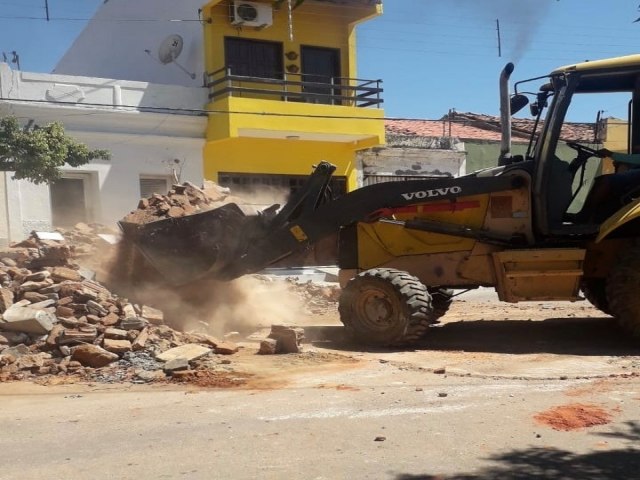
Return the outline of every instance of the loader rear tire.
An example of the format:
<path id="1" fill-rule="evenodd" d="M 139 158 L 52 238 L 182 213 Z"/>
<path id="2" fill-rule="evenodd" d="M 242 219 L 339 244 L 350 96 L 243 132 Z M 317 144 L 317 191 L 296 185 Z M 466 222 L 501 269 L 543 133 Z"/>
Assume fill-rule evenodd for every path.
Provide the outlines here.
<path id="1" fill-rule="evenodd" d="M 582 281 L 581 289 L 586 299 L 595 307 L 604 313 L 611 314 L 606 290 L 607 280 L 604 278 L 587 278 Z"/>
<path id="2" fill-rule="evenodd" d="M 340 319 L 354 340 L 360 343 L 384 346 L 399 346 L 414 343 L 424 335 L 431 324 L 435 323 L 432 300 L 427 288 L 415 277 L 406 272 L 388 268 L 375 268 L 361 273 L 350 281 L 343 290 L 339 302 Z"/>
<path id="3" fill-rule="evenodd" d="M 439 318 L 445 315 L 448 311 L 450 307 L 453 300 L 454 291 L 450 289 L 435 287 L 429 287 L 428 290 L 432 298 L 432 302 L 433 312 L 432 317 L 434 320 Z"/>
<path id="4" fill-rule="evenodd" d="M 640 337 L 640 247 L 635 247 L 620 256 L 611 271 L 607 280 L 606 291 L 608 303 L 611 314 L 615 316 L 618 321 L 623 328 L 634 336 Z"/>

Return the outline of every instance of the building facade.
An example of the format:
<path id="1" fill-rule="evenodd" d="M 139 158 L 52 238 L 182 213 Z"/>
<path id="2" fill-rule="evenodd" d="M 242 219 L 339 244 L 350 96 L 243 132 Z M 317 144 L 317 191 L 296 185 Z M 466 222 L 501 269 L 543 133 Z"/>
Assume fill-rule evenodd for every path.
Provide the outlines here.
<path id="1" fill-rule="evenodd" d="M 135 208 L 140 197 L 150 195 L 153 191 L 165 193 L 175 179 L 202 184 L 202 155 L 207 118 L 201 111 L 207 97 L 204 89 L 95 78 L 32 73 L 11 70 L 6 64 L 0 63 L 0 116 L 14 115 L 23 123 L 45 124 L 54 121 L 62 122 L 67 134 L 93 148 L 102 148 L 111 151 L 110 161 L 95 161 L 77 168 L 66 167 L 62 169 L 62 179 L 51 185 L 36 185 L 25 180 L 14 180 L 10 172 L 0 173 L 0 244 L 24 238 L 30 231 L 72 226 L 78 222 L 96 222 L 115 228 L 118 220 Z"/>
<path id="2" fill-rule="evenodd" d="M 346 0 L 339 2 L 308 0 L 290 11 L 286 1 L 262 1 L 212 0 L 203 7 L 205 67 L 207 79 L 209 120 L 204 158 L 205 177 L 235 188 L 269 185 L 294 190 L 320 160 L 326 160 L 336 165 L 335 179 L 337 191 L 357 188 L 357 171 L 356 152 L 383 144 L 385 136 L 381 81 L 357 79 L 356 44 L 356 25 L 382 14 L 381 2 L 368 0 Z"/>

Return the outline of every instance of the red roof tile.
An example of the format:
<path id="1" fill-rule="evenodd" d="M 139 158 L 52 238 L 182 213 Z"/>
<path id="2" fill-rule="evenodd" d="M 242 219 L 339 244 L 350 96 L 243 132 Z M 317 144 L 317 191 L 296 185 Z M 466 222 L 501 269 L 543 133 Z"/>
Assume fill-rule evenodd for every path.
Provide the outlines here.
<path id="1" fill-rule="evenodd" d="M 386 130 L 390 134 L 414 136 L 439 137 L 455 137 L 466 140 L 500 141 L 501 137 L 499 117 L 472 113 L 460 113 L 456 112 L 450 118 L 446 116 L 439 120 L 400 120 L 390 119 L 385 121 Z M 562 139 L 584 142 L 592 142 L 594 138 L 594 124 L 582 123 L 568 123 L 563 126 L 562 133 Z M 534 121 L 529 119 L 521 119 L 513 118 L 512 123 L 512 138 L 514 142 L 528 142 L 529 134 L 533 130 Z"/>

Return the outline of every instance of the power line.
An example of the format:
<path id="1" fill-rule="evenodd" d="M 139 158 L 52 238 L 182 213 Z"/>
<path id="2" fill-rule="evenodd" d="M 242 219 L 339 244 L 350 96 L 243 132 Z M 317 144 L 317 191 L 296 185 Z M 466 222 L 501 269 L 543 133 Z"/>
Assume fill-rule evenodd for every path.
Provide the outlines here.
<path id="1" fill-rule="evenodd" d="M 207 116 L 211 114 L 225 114 L 252 115 L 272 117 L 280 117 L 320 119 L 388 121 L 418 121 L 435 122 L 470 123 L 469 119 L 429 119 L 413 117 L 380 117 L 376 118 L 361 116 L 318 115 L 271 112 L 253 112 L 225 110 L 179 108 L 171 107 L 130 105 L 126 104 L 122 105 L 102 103 L 84 103 L 31 99 L 21 99 L 0 97 L 0 104 L 23 103 L 45 104 L 53 106 L 60 105 L 77 108 L 90 107 L 102 107 L 109 110 L 87 112 L 89 113 L 56 114 L 57 118 L 80 116 L 90 116 L 118 112 L 137 112 L 141 113 L 154 112 L 169 114 L 182 114 L 196 116 Z"/>

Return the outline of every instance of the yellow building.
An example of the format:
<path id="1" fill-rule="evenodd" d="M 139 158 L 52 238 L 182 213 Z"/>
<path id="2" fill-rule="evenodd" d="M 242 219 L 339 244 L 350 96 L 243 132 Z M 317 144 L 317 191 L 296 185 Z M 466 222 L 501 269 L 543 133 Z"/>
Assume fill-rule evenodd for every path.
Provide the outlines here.
<path id="1" fill-rule="evenodd" d="M 356 66 L 356 25 L 382 14 L 381 0 L 344 0 L 337 2 L 318 0 L 293 0 L 290 10 L 288 0 L 243 1 L 239 0 L 212 0 L 203 7 L 206 75 L 210 101 L 207 108 L 210 112 L 204 158 L 204 177 L 234 187 L 258 185 L 284 186 L 293 189 L 309 174 L 313 165 L 324 159 L 336 165 L 335 186 L 339 191 L 356 189 L 356 151 L 385 144 L 381 80 L 358 80 Z"/>
<path id="2" fill-rule="evenodd" d="M 613 152 L 630 153 L 629 140 L 629 133 L 628 121 L 612 117 L 599 119 L 597 123 L 598 136 L 598 140 L 602 143 L 603 147 Z M 614 173 L 614 168 L 611 158 L 605 158 L 602 164 L 601 173 Z"/>

